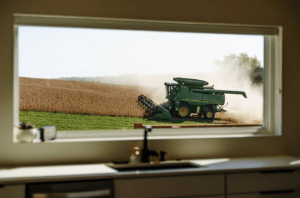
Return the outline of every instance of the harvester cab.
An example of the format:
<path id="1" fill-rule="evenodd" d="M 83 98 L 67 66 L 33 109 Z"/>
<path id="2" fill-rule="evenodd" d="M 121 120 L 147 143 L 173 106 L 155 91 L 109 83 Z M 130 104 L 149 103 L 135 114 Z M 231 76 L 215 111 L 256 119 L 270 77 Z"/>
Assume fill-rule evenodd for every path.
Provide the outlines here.
<path id="1" fill-rule="evenodd" d="M 166 104 L 158 105 L 146 96 L 142 95 L 138 97 L 138 101 L 145 107 L 146 111 L 150 112 L 151 117 L 155 119 L 163 119 L 168 120 L 175 116 L 184 119 L 189 118 L 191 114 L 198 114 L 198 117 L 203 117 L 207 120 L 213 120 L 216 112 L 224 111 L 223 106 L 225 103 L 225 94 L 238 94 L 242 95 L 247 99 L 246 93 L 242 91 L 217 90 L 212 86 L 207 86 L 209 83 L 205 81 L 196 79 L 182 78 L 172 78 L 176 83 L 164 83 L 166 90 L 166 97 L 168 101 Z"/>
<path id="2" fill-rule="evenodd" d="M 176 83 L 164 83 L 166 91 L 166 97 L 168 100 L 172 100 L 175 99 L 177 93 L 180 87 L 180 85 Z"/>

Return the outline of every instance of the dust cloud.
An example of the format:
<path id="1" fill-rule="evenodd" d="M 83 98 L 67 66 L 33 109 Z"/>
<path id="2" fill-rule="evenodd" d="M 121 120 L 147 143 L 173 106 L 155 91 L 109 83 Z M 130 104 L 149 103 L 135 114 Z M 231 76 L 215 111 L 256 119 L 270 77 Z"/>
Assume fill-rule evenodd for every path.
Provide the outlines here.
<path id="1" fill-rule="evenodd" d="M 215 114 L 216 118 L 220 118 L 221 120 L 225 120 L 230 121 L 234 123 L 247 124 L 263 124 L 263 85 L 253 85 L 249 77 L 243 71 L 233 74 L 227 71 L 223 71 L 222 73 L 218 73 L 215 77 L 211 78 L 211 82 L 215 85 L 215 89 L 230 90 L 239 91 L 243 91 L 247 94 L 247 98 L 245 98 L 241 95 L 227 94 L 225 96 L 225 102 L 228 102 L 228 106 L 223 108 L 228 111 Z"/>
<path id="2" fill-rule="evenodd" d="M 208 81 L 210 87 L 213 85 L 216 90 L 223 90 L 244 91 L 247 95 L 246 99 L 242 95 L 228 94 L 225 95 L 225 103 L 224 108 L 226 112 L 218 112 L 214 118 L 241 124 L 263 124 L 263 85 L 253 85 L 246 70 L 235 70 L 234 72 L 225 69 L 221 69 L 217 72 L 211 73 L 202 73 L 180 74 L 172 73 L 174 74 L 156 75 L 136 75 L 134 74 L 118 76 L 92 77 L 93 81 L 104 83 L 113 84 L 130 85 L 139 87 L 142 90 L 143 94 L 149 97 L 158 104 L 167 102 L 164 82 L 177 83 L 172 79 L 175 77 L 191 78 Z M 227 102 L 229 106 L 226 106 Z"/>
<path id="3" fill-rule="evenodd" d="M 204 80 L 208 82 L 210 86 L 214 85 L 214 89 L 223 90 L 244 91 L 247 95 L 246 99 L 242 95 L 228 94 L 225 95 L 225 105 L 224 109 L 228 111 L 224 112 L 216 113 L 216 119 L 220 119 L 225 121 L 229 121 L 233 123 L 246 124 L 263 124 L 263 85 L 253 85 L 248 75 L 247 71 L 236 71 L 234 74 L 230 71 L 223 70 L 215 73 L 198 73 L 179 75 L 181 74 L 177 74 L 150 76 L 144 76 L 136 79 L 139 86 L 144 87 L 149 86 L 152 88 L 147 90 L 152 92 L 148 94 L 156 103 L 160 104 L 166 102 L 165 95 L 166 97 L 164 82 L 177 83 L 172 79 L 175 77 L 192 78 L 197 79 Z M 229 104 L 226 106 L 227 102 Z"/>

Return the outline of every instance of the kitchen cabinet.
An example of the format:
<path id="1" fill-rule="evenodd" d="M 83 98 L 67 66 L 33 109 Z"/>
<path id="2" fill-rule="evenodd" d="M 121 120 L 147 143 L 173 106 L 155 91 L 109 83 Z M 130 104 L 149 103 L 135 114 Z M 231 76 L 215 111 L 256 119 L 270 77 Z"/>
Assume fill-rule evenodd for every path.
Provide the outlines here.
<path id="1" fill-rule="evenodd" d="M 173 177 L 156 177 L 132 179 L 118 179 L 114 180 L 115 194 L 116 198 L 138 197 L 142 198 L 169 197 L 196 197 L 203 198 L 207 197 L 214 198 L 224 198 L 226 192 L 227 198 L 300 198 L 300 170 L 289 169 L 291 170 L 278 169 L 280 170 L 267 170 L 252 172 L 229 173 L 210 175 L 187 176 Z"/>
<path id="2" fill-rule="evenodd" d="M 14 185 L 12 186 L 6 185 L 2 186 L 0 186 L 0 198 L 25 198 L 25 185 Z"/>
<path id="3" fill-rule="evenodd" d="M 188 176 L 166 177 L 139 178 L 137 179 L 118 179 L 114 180 L 115 198 L 127 198 L 137 197 L 141 198 L 168 197 L 192 197 L 198 196 L 202 198 L 208 196 L 212 197 L 214 196 L 218 197 L 223 198 L 225 190 L 225 186 L 224 182 L 225 176 L 224 174 L 219 174 L 215 175 L 206 175 Z"/>
<path id="4" fill-rule="evenodd" d="M 245 173 L 241 173 L 227 174 L 227 190 L 228 198 L 241 198 L 239 197 L 248 198 L 300 198 L 300 170 L 273 170 L 269 171 L 267 170 L 265 171 Z"/>
<path id="5" fill-rule="evenodd" d="M 291 190 L 300 189 L 300 170 L 275 170 L 271 171 L 265 171 L 257 172 L 243 173 L 227 174 L 227 193 L 231 194 L 232 193 L 243 193 L 256 192 L 280 190 Z"/>
<path id="6" fill-rule="evenodd" d="M 257 193 L 245 194 L 227 195 L 227 198 L 299 198 L 300 196 L 300 191 L 295 191 L 289 192 L 291 191 L 287 191 L 285 192 L 283 191 L 279 193 L 274 192 L 274 193 L 265 194 Z"/>

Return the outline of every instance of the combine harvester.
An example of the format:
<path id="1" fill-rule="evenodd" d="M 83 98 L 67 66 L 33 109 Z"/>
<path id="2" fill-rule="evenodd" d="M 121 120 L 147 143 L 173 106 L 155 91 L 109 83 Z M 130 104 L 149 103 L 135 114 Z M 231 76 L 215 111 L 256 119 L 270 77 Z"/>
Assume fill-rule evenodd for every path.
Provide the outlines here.
<path id="1" fill-rule="evenodd" d="M 183 119 L 189 118 L 192 113 L 198 114 L 200 118 L 202 116 L 207 120 L 213 120 L 215 116 L 215 113 L 219 112 L 224 111 L 223 106 L 225 103 L 225 94 L 240 94 L 247 98 L 246 93 L 242 91 L 215 90 L 213 86 L 207 86 L 208 82 L 201 80 L 185 78 L 174 78 L 172 79 L 178 83 L 165 83 L 166 93 L 166 98 L 169 100 L 165 104 L 159 105 L 144 95 L 140 95 L 138 98 L 138 102 L 145 108 L 150 118 L 155 119 L 165 120 L 169 120 L 173 117 L 177 117 Z"/>

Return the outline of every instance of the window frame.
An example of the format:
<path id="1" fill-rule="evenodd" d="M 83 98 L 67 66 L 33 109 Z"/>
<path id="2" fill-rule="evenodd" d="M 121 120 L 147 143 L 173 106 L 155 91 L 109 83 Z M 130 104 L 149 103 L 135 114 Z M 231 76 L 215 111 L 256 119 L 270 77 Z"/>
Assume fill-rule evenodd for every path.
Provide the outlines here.
<path id="1" fill-rule="evenodd" d="M 18 26 L 22 25 L 33 26 L 68 27 L 89 28 L 119 29 L 134 30 L 145 30 L 166 31 L 189 32 L 237 34 L 256 35 L 264 35 L 264 42 L 264 97 L 263 101 L 264 107 L 264 122 L 261 128 L 253 127 L 254 128 L 234 127 L 230 128 L 231 134 L 223 133 L 224 129 L 216 128 L 213 130 L 198 129 L 197 135 L 193 132 L 189 134 L 189 130 L 183 129 L 173 129 L 177 132 L 182 132 L 183 135 L 174 137 L 170 136 L 163 137 L 153 134 L 149 136 L 149 139 L 180 139 L 203 138 L 243 137 L 279 136 L 282 134 L 282 27 L 278 26 L 245 25 L 185 22 L 163 21 L 104 18 L 65 16 L 33 15 L 25 14 L 14 14 L 14 36 L 13 91 L 13 116 L 14 126 L 17 126 L 19 122 L 19 90 L 18 67 Z M 64 141 L 92 141 L 107 141 L 141 139 L 142 135 L 139 134 L 135 137 L 129 136 L 121 138 L 117 136 L 118 132 L 116 130 L 114 138 L 105 138 L 106 131 L 98 131 L 95 133 L 91 132 L 86 134 L 75 132 L 67 132 L 72 135 L 69 137 L 62 132 L 58 132 L 58 136 L 62 138 L 59 142 Z M 13 138 L 14 136 L 14 142 L 18 142 L 15 137 L 18 130 L 14 127 Z M 162 129 L 158 131 L 168 133 L 168 129 Z"/>

